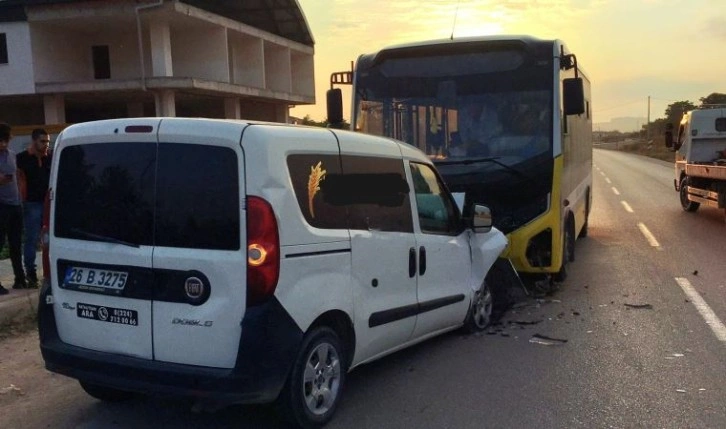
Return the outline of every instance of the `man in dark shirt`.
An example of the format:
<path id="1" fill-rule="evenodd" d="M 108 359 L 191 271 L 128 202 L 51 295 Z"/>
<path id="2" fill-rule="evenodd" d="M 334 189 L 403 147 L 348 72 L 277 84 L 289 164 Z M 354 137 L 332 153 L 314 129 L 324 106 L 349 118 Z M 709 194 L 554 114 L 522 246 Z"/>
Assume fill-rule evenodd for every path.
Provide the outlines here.
<path id="1" fill-rule="evenodd" d="M 13 289 L 21 289 L 26 287 L 26 281 L 21 259 L 21 239 L 23 225 L 21 203 L 18 188 L 17 177 L 16 158 L 14 153 L 8 149 L 11 137 L 11 127 L 5 123 L 0 123 L 0 252 L 7 235 L 10 257 L 15 277 Z M 0 285 L 0 294 L 8 294 L 7 290 Z"/>
<path id="2" fill-rule="evenodd" d="M 36 270 L 36 258 L 37 246 L 41 227 L 43 208 L 46 193 L 48 189 L 50 170 L 49 145 L 50 141 L 49 134 L 43 129 L 37 128 L 31 132 L 32 141 L 27 150 L 17 154 L 18 184 L 23 203 L 23 220 L 25 232 L 25 241 L 23 251 L 23 256 L 28 285 L 32 287 L 37 287 L 38 281 Z"/>

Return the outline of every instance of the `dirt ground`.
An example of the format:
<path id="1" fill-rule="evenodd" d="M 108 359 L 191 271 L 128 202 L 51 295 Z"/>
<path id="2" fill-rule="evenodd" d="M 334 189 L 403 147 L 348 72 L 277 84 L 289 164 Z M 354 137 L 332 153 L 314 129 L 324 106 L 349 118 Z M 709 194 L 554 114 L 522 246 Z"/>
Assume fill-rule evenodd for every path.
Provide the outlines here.
<path id="1" fill-rule="evenodd" d="M 74 390 L 78 387 L 73 380 L 59 375 L 52 374 L 44 369 L 39 348 L 39 340 L 37 330 L 27 330 L 22 333 L 17 332 L 13 335 L 0 340 L 0 416 L 17 415 L 27 415 L 34 412 L 35 404 L 35 399 L 42 395 L 61 393 L 65 390 Z"/>

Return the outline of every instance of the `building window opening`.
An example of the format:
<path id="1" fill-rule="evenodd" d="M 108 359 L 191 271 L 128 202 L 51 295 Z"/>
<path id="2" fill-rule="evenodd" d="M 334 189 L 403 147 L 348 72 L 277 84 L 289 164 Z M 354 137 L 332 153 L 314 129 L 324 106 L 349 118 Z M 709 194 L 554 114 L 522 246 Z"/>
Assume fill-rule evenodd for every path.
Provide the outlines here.
<path id="1" fill-rule="evenodd" d="M 6 33 L 0 33 L 0 64 L 8 64 L 9 61 L 8 54 L 7 40 Z"/>
<path id="2" fill-rule="evenodd" d="M 108 45 L 100 45 L 96 46 L 92 46 L 92 54 L 94 74 L 94 79 L 110 79 L 111 75 L 110 64 L 110 57 Z"/>

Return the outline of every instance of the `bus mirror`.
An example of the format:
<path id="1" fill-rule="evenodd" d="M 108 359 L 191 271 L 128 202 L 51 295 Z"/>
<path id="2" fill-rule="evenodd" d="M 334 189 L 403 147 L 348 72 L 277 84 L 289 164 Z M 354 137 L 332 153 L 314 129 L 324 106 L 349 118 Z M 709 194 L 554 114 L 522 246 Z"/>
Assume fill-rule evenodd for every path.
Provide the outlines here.
<path id="1" fill-rule="evenodd" d="M 563 99 L 564 115 L 577 115 L 585 113 L 584 87 L 582 78 L 567 78 L 563 80 Z"/>
<path id="2" fill-rule="evenodd" d="M 343 120 L 342 97 L 342 91 L 338 87 L 327 91 L 326 95 L 327 113 L 327 120 L 331 128 L 342 128 Z"/>

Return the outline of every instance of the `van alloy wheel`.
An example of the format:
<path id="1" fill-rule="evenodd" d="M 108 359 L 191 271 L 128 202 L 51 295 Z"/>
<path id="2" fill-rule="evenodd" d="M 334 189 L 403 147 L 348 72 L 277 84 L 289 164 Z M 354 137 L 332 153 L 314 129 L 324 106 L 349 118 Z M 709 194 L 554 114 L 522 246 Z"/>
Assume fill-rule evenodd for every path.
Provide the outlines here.
<path id="1" fill-rule="evenodd" d="M 476 293 L 476 300 L 474 304 L 474 311 L 473 315 L 474 321 L 478 329 L 482 330 L 489 325 L 491 319 L 493 299 L 489 287 L 485 284 L 483 288 Z"/>
<path id="2" fill-rule="evenodd" d="M 322 342 L 310 352 L 306 360 L 306 365 L 303 377 L 303 393 L 308 410 L 315 415 L 323 415 L 331 409 L 338 397 L 340 385 L 341 363 L 335 347 L 328 343 Z"/>
<path id="3" fill-rule="evenodd" d="M 342 392 L 347 369 L 346 350 L 342 347 L 342 343 L 336 331 L 327 326 L 319 326 L 311 329 L 304 337 L 286 384 L 278 399 L 277 403 L 286 419 L 297 426 L 304 428 L 318 428 L 330 421 L 338 405 Z"/>
<path id="4" fill-rule="evenodd" d="M 485 280 L 480 289 L 475 294 L 464 324 L 464 329 L 471 333 L 479 332 L 488 327 L 492 320 L 493 302 L 493 297 L 489 286 Z"/>

